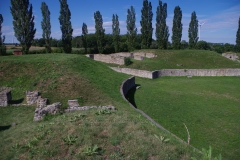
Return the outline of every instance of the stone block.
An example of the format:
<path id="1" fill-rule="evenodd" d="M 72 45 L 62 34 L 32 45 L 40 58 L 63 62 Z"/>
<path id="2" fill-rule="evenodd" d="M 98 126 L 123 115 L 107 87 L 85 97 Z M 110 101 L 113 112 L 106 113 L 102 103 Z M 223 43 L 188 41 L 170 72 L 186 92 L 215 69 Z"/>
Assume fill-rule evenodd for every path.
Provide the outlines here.
<path id="1" fill-rule="evenodd" d="M 59 102 L 55 103 L 54 103 L 50 105 L 47 105 L 47 107 L 41 108 L 36 108 L 34 117 L 33 121 L 37 121 L 42 120 L 45 115 L 48 114 L 56 114 L 58 110 L 58 109 L 62 104 Z"/>
<path id="2" fill-rule="evenodd" d="M 26 91 L 26 100 L 28 105 L 36 104 L 38 99 L 38 95 L 39 95 L 38 91 Z"/>
<path id="3" fill-rule="evenodd" d="M 69 107 L 79 107 L 80 106 L 78 102 L 78 100 L 68 100 L 68 103 Z"/>
<path id="4" fill-rule="evenodd" d="M 40 96 L 38 96 L 37 103 L 37 107 L 42 108 L 47 106 L 47 101 L 48 99 L 47 98 L 43 98 Z"/>
<path id="5" fill-rule="evenodd" d="M 11 91 L 11 90 L 5 87 L 1 87 L 0 90 L 0 107 L 4 107 L 7 106 L 9 101 L 12 100 Z"/>

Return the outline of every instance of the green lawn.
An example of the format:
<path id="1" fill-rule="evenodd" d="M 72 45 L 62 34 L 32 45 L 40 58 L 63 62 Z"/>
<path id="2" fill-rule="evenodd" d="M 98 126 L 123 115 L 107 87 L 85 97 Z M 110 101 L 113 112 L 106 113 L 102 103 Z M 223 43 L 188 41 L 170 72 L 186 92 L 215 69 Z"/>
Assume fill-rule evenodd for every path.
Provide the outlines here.
<path id="1" fill-rule="evenodd" d="M 139 78 L 136 79 L 136 83 L 141 85 L 141 88 L 136 91 L 134 98 L 132 96 L 132 101 L 134 101 L 137 107 L 142 110 L 164 127 L 181 138 L 187 141 L 187 132 L 183 123 L 185 123 L 190 133 L 191 139 L 190 144 L 198 148 L 206 148 L 210 145 L 213 147 L 214 155 L 222 153 L 224 159 L 239 159 L 240 155 L 240 117 L 240 77 L 195 77 L 191 78 L 181 77 L 164 77 L 157 79 L 151 80 Z"/>
<path id="2" fill-rule="evenodd" d="M 235 61 L 232 61 L 228 59 L 221 56 L 222 55 L 212 51 L 198 50 L 148 50 L 138 51 L 141 52 L 152 52 L 156 54 L 157 56 L 156 58 L 150 59 L 147 58 L 142 61 L 133 60 L 134 63 L 126 67 L 136 69 L 154 71 L 154 70 L 165 69 L 201 69 L 222 68 L 240 68 L 240 63 Z M 178 66 L 178 65 L 182 65 L 183 66 Z"/>
<path id="3" fill-rule="evenodd" d="M 125 102 L 122 97 L 119 90 L 122 81 L 129 77 L 129 76 L 115 72 L 109 68 L 106 64 L 98 62 L 81 55 L 65 54 L 39 54 L 37 55 L 9 56 L 4 56 L 0 57 L 0 86 L 12 87 L 13 102 L 20 102 L 25 103 L 25 94 L 26 90 L 38 90 L 42 96 L 49 99 L 49 103 L 60 102 L 63 104 L 63 108 L 67 108 L 67 100 L 72 99 L 78 99 L 81 105 L 114 105 L 118 110 L 110 114 L 104 115 L 96 115 L 97 110 L 60 114 L 53 116 L 47 116 L 43 121 L 37 122 L 33 122 L 35 106 L 4 107 L 0 107 L 0 154 L 0 159 L 104 159 L 189 159 L 193 156 L 198 158 L 202 156 L 196 152 L 154 126 Z M 161 136 L 171 139 L 167 143 L 157 139 L 154 135 Z M 98 146 L 97 154 L 92 151 L 94 145 Z M 17 126 L 11 127 L 12 122 L 17 122 Z"/>

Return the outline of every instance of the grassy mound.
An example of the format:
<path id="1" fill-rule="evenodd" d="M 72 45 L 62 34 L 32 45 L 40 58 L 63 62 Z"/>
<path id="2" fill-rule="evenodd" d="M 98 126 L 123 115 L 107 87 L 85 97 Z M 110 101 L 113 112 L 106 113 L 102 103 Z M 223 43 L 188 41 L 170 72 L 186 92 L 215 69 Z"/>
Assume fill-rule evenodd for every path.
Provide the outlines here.
<path id="1" fill-rule="evenodd" d="M 6 86 L 12 88 L 13 103 L 25 103 L 25 94 L 26 90 L 38 90 L 41 94 L 41 96 L 49 99 L 49 103 L 60 102 L 63 104 L 63 108 L 67 108 L 67 100 L 72 99 L 78 99 L 81 105 L 113 105 L 119 110 L 105 114 L 96 110 L 83 111 L 60 114 L 53 116 L 47 115 L 43 121 L 33 122 L 33 118 L 35 106 L 4 107 L 0 107 L 0 152 L 5 154 L 0 154 L 0 159 L 104 159 L 190 159 L 191 156 L 200 157 L 200 155 L 187 146 L 180 143 L 169 135 L 156 128 L 127 104 L 120 95 L 119 88 L 123 80 L 129 77 L 123 74 L 117 73 L 108 68 L 105 64 L 94 61 L 84 56 L 65 54 L 45 54 L 41 55 L 5 56 L 0 59 L 0 86 Z M 11 126 L 14 122 L 18 124 L 15 126 Z M 163 140 L 156 138 L 162 136 Z"/>
<path id="2" fill-rule="evenodd" d="M 198 50 L 144 50 L 146 51 L 142 50 L 138 52 L 152 52 L 156 54 L 157 56 L 156 58 L 150 59 L 147 58 L 142 61 L 133 60 L 133 64 L 132 64 L 126 67 L 136 69 L 154 71 L 152 70 L 167 69 L 202 69 L 223 68 L 240 68 L 240 63 L 235 61 L 230 60 L 221 56 L 221 55 L 217 53 L 212 51 Z"/>
<path id="3" fill-rule="evenodd" d="M 209 144 L 213 147 L 215 155 L 216 154 L 222 153 L 224 159 L 238 159 L 240 156 L 240 139 L 239 135 L 240 127 L 240 112 L 239 108 L 240 98 L 240 88 L 239 77 L 195 77 L 191 78 L 181 77 L 163 77 L 158 79 L 152 80 L 137 78 L 136 83 L 140 84 L 141 88 L 135 92 L 135 97 L 131 98 L 138 108 L 142 110 L 164 127 L 181 138 L 187 141 L 187 132 L 184 126 L 184 122 L 190 131 L 191 140 L 190 144 L 197 148 L 208 148 Z"/>

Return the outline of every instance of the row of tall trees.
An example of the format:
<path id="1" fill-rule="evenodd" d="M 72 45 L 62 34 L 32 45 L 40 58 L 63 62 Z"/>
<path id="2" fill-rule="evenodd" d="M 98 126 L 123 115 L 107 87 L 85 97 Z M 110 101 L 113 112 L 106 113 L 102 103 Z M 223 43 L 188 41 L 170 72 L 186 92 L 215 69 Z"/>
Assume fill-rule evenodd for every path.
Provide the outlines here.
<path id="1" fill-rule="evenodd" d="M 2 24 L 4 19 L 3 18 L 2 14 L 0 14 L 0 55 L 2 55 L 6 54 L 6 46 L 4 45 L 5 37 L 6 36 L 2 36 Z"/>
<path id="2" fill-rule="evenodd" d="M 11 5 L 10 9 L 13 17 L 13 24 L 16 37 L 21 44 L 23 53 L 27 54 L 34 41 L 34 37 L 37 29 L 34 26 L 34 16 L 32 12 L 33 8 L 29 1 L 30 0 L 11 0 Z M 60 4 L 60 17 L 59 15 L 60 28 L 62 32 L 62 36 L 61 40 L 64 52 L 71 53 L 72 49 L 72 33 L 73 31 L 71 21 L 71 14 L 66 0 L 59 0 Z M 159 5 L 157 6 L 156 17 L 156 31 L 155 33 L 158 49 L 167 49 L 168 47 L 169 30 L 166 23 L 167 13 L 167 4 L 159 0 Z M 143 6 L 141 12 L 142 13 L 140 22 L 141 26 L 141 48 L 150 48 L 152 41 L 152 36 L 153 32 L 152 21 L 153 15 L 151 2 L 147 0 L 143 0 Z M 178 49 L 182 48 L 181 40 L 182 36 L 182 9 L 177 5 L 174 10 L 174 14 L 171 40 L 173 49 Z M 135 40 L 137 36 L 136 19 L 136 14 L 132 5 L 127 11 L 127 34 L 126 43 L 127 41 L 128 50 L 130 51 L 135 49 Z M 52 40 L 51 35 L 50 12 L 46 3 L 42 1 L 41 9 L 43 18 L 41 24 L 43 32 L 42 36 L 45 42 L 46 52 L 51 52 L 51 42 Z M 95 24 L 95 34 L 97 38 L 97 45 L 99 53 L 104 53 L 104 40 L 105 30 L 103 27 L 103 20 L 100 11 L 96 11 L 94 14 Z M 192 12 L 191 19 L 188 30 L 189 44 L 189 48 L 196 48 L 198 40 L 198 22 L 196 12 Z M 120 32 L 118 16 L 117 14 L 113 14 L 112 19 L 112 32 L 115 52 L 120 51 Z M 87 51 L 87 33 L 88 35 L 87 25 L 83 22 L 82 31 L 82 41 L 86 53 Z M 236 40 L 238 51 L 240 51 L 240 24 L 239 25 Z M 2 46 L 4 39 L 1 35 L 1 29 L 0 31 L 0 47 Z M 4 18 L 1 15 L 0 20 L 0 29 Z M 240 17 L 238 22 L 240 23 Z"/>

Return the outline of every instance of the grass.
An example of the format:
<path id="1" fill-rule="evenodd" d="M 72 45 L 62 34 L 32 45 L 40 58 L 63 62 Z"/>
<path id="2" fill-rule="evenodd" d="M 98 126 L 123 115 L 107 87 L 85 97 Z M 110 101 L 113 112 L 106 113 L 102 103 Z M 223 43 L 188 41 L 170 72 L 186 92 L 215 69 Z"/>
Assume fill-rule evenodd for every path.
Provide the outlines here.
<path id="1" fill-rule="evenodd" d="M 240 98 L 240 88 L 239 77 L 195 77 L 191 78 L 181 77 L 163 77 L 163 78 L 152 80 L 137 78 L 136 83 L 141 85 L 140 89 L 136 91 L 135 96 L 131 95 L 130 98 L 138 108 L 142 110 L 168 130 L 187 142 L 187 132 L 184 126 L 185 123 L 190 133 L 191 139 L 190 144 L 197 148 L 207 148 L 211 145 L 213 148 L 215 157 L 216 156 L 221 153 L 224 159 L 238 159 L 240 156 L 240 139 L 239 135 L 240 127 L 240 112 L 239 108 Z"/>
<path id="2" fill-rule="evenodd" d="M 156 58 L 150 59 L 147 58 L 142 61 L 133 60 L 133 63 L 126 67 L 136 69 L 154 71 L 154 70 L 165 69 L 202 69 L 223 68 L 240 68 L 240 63 L 235 61 L 230 60 L 221 56 L 221 55 L 217 53 L 212 51 L 198 50 L 144 50 L 139 52 L 150 52 L 154 53 L 158 56 Z M 183 66 L 177 66 L 179 65 L 177 64 L 181 65 Z M 127 66 L 123 66 L 121 67 L 125 67 Z"/>
<path id="3" fill-rule="evenodd" d="M 140 159 L 190 159 L 190 157 L 202 157 L 197 152 L 175 140 L 174 138 L 155 127 L 149 122 L 129 106 L 122 98 L 119 91 L 119 87 L 124 79 L 129 78 L 126 75 L 117 73 L 108 68 L 105 64 L 94 61 L 84 56 L 68 54 L 45 54 L 41 55 L 3 56 L 0 60 L 0 86 L 12 87 L 13 102 L 18 103 L 25 103 L 25 90 L 37 90 L 41 93 L 42 97 L 48 97 L 49 103 L 60 102 L 63 104 L 63 108 L 67 108 L 67 100 L 72 99 L 78 99 L 81 105 L 114 105 L 118 110 L 110 114 L 97 114 L 103 112 L 96 110 L 82 111 L 70 113 L 60 114 L 53 116 L 47 115 L 43 121 L 33 122 L 35 106 L 4 107 L 0 107 L 0 152 L 5 154 L 0 154 L 0 159 Z M 155 136 L 163 136 L 171 140 L 167 143 L 163 143 L 157 140 Z M 15 127 L 10 125 L 14 122 L 18 124 Z"/>

